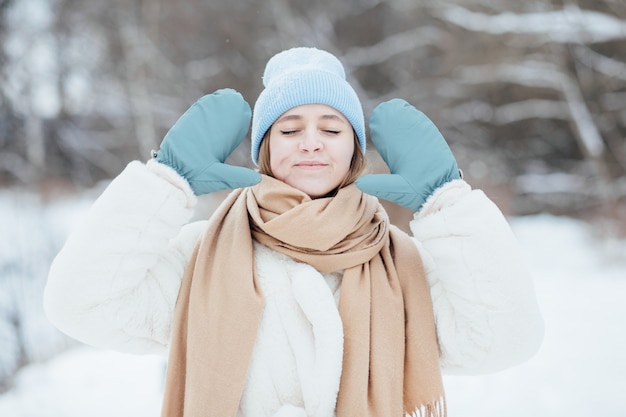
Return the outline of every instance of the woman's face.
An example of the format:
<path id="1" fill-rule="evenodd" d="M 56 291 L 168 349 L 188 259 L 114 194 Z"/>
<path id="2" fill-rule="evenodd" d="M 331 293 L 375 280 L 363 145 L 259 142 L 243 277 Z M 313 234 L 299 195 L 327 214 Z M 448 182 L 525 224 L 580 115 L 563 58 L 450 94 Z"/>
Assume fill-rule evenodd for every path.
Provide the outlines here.
<path id="1" fill-rule="evenodd" d="M 271 127 L 269 138 L 270 164 L 273 175 L 278 179 L 306 193 L 312 198 L 323 197 L 339 186 L 347 176 L 355 148 L 353 129 L 350 123 L 340 112 L 329 106 L 320 104 L 308 104 L 293 108 L 281 115 Z"/>

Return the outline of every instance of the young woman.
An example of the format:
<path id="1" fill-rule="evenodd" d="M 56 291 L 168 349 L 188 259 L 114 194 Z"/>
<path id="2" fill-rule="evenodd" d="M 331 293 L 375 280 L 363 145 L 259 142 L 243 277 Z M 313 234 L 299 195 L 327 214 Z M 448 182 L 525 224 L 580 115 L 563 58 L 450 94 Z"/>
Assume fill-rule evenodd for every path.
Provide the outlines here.
<path id="1" fill-rule="evenodd" d="M 277 54 L 268 62 L 263 79 L 265 88 L 255 104 L 251 130 L 252 158 L 259 171 L 223 164 L 247 134 L 251 115 L 249 105 L 234 90 L 220 90 L 199 100 L 174 125 L 148 163 L 132 162 L 104 191 L 53 262 L 45 295 L 46 311 L 53 323 L 69 335 L 91 345 L 138 353 L 170 352 L 162 416 L 224 417 L 433 416 L 446 416 L 441 372 L 476 374 L 501 370 L 524 361 L 534 354 L 542 340 L 543 324 L 522 256 L 503 214 L 480 190 L 473 190 L 460 176 L 456 161 L 443 137 L 429 119 L 405 101 L 396 99 L 377 106 L 370 118 L 370 138 L 391 170 L 389 175 L 364 175 L 366 138 L 363 112 L 355 92 L 346 81 L 343 66 L 332 54 L 313 48 L 294 48 Z M 207 221 L 190 222 L 198 195 L 225 189 L 234 189 Z M 411 237 L 392 225 L 376 197 L 389 200 L 415 211 Z"/>

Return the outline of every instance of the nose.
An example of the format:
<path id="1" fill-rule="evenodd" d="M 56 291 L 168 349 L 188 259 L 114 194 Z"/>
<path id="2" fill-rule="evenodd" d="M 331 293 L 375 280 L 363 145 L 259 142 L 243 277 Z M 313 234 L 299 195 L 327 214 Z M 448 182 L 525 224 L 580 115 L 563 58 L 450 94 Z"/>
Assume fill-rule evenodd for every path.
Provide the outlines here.
<path id="1" fill-rule="evenodd" d="M 300 145 L 300 150 L 304 152 L 315 152 L 321 150 L 323 145 L 316 131 L 307 130 L 303 136 Z"/>

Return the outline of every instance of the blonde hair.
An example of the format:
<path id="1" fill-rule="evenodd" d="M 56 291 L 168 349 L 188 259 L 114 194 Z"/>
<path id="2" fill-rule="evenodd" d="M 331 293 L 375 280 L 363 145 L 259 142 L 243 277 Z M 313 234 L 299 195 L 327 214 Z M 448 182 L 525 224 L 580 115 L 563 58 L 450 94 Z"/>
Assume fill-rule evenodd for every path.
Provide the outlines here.
<path id="1" fill-rule="evenodd" d="M 354 142 L 355 144 L 349 171 L 344 179 L 337 188 L 338 189 L 342 188 L 355 182 L 365 171 L 367 167 L 367 164 L 365 156 L 361 149 L 358 137 L 354 132 Z M 262 174 L 274 177 L 271 168 L 270 158 L 269 135 L 270 130 L 269 128 L 263 137 L 259 149 L 258 162 L 259 172 Z M 333 195 L 336 190 L 332 193 Z"/>

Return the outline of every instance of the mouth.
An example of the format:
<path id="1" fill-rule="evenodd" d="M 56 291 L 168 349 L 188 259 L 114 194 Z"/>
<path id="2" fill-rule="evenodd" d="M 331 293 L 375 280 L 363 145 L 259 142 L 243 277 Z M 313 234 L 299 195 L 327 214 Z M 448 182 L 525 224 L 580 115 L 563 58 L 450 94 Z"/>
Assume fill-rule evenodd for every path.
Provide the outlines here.
<path id="1" fill-rule="evenodd" d="M 328 164 L 317 161 L 304 161 L 295 164 L 296 167 L 307 168 L 317 168 L 326 167 Z"/>

